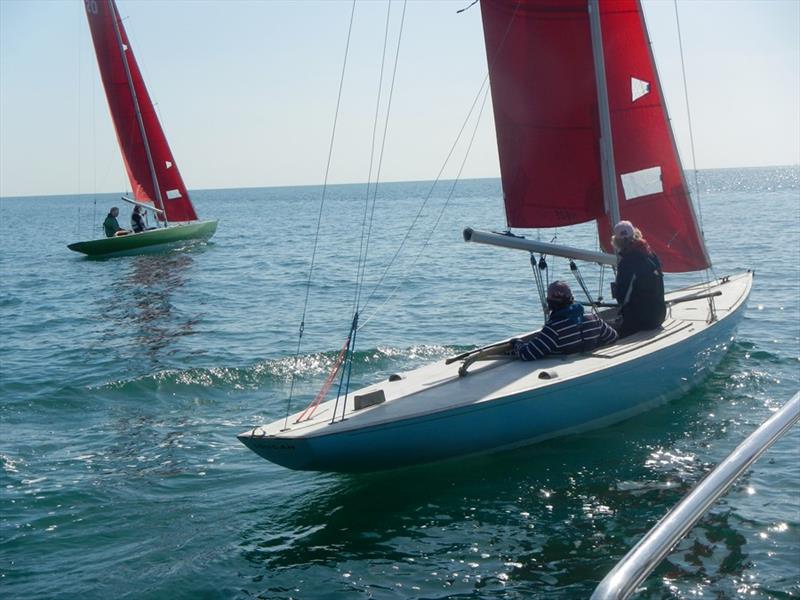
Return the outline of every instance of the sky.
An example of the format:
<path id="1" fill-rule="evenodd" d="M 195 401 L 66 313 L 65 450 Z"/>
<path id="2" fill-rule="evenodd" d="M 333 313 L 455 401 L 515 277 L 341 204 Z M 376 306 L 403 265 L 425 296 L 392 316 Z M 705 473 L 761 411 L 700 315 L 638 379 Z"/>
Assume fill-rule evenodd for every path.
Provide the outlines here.
<path id="1" fill-rule="evenodd" d="M 351 7 L 350 0 L 293 1 L 267 0 L 117 0 L 131 43 L 188 189 L 202 189 L 321 184 L 324 180 Z M 99 76 L 81 0 L 0 0 L 0 196 L 121 192 L 129 189 Z M 678 0 L 697 168 L 714 168 L 800 164 L 800 0 Z M 457 15 L 472 0 L 410 0 L 407 4 L 381 170 L 380 181 L 430 180 L 436 177 L 485 78 L 487 66 L 478 5 Z M 367 181 L 387 5 L 379 0 L 358 1 L 328 181 L 333 184 Z M 680 154 L 686 167 L 693 166 L 673 0 L 643 0 L 643 6 Z M 461 177 L 498 177 L 499 167 L 490 99 L 483 112 Z M 390 41 L 378 130 L 383 132 L 391 72 L 403 3 L 397 0 L 391 4 Z M 463 143 L 442 176 L 454 178 L 464 155 Z"/>

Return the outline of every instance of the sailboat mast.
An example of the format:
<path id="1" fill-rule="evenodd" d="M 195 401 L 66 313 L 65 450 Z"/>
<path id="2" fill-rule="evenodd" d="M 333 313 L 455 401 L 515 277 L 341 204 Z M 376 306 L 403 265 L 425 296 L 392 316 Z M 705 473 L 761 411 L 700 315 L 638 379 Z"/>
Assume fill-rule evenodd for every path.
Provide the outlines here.
<path id="1" fill-rule="evenodd" d="M 162 211 L 165 227 L 169 225 L 169 223 L 164 206 L 148 140 L 141 111 L 126 55 L 124 46 L 119 28 L 119 15 L 115 4 L 113 0 L 109 0 L 112 12 L 115 33 L 133 102 L 135 112 L 147 159 L 156 197 L 157 205 Z"/>
<path id="2" fill-rule="evenodd" d="M 595 71 L 601 136 L 600 140 L 601 168 L 604 201 L 607 214 L 609 215 L 612 227 L 620 221 L 620 213 L 616 179 L 616 173 L 607 86 L 600 16 L 599 0 L 589 0 L 588 7 L 591 32 L 593 58 Z"/>

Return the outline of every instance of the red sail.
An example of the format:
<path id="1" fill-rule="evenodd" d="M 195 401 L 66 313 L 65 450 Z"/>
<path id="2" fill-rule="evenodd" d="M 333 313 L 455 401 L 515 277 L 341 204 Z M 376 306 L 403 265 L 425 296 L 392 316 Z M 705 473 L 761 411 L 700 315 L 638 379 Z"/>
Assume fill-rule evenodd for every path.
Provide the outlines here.
<path id="1" fill-rule="evenodd" d="M 86 12 L 95 48 L 98 64 L 118 139 L 134 196 L 137 200 L 153 202 L 157 208 L 163 205 L 168 221 L 189 221 L 198 219 L 165 137 L 131 48 L 114 0 L 84 0 Z M 149 146 L 156 178 L 161 197 L 159 201 L 148 160 L 145 144 Z M 146 139 L 143 138 L 136 114 L 137 101 L 142 118 Z M 133 85 L 132 91 L 125 68 L 125 58 Z M 115 28 L 115 19 L 121 39 L 122 49 Z"/>
<path id="2" fill-rule="evenodd" d="M 507 220 L 511 227 L 551 227 L 568 225 L 598 219 L 604 212 L 598 140 L 597 100 L 587 0 L 482 0 L 481 5 Z"/>
<path id="3" fill-rule="evenodd" d="M 606 216 L 602 189 L 598 103 L 587 0 L 482 0 L 481 4 L 507 219 L 511 227 L 552 227 L 597 220 L 603 248 L 609 251 L 610 225 Z M 666 114 L 638 0 L 600 0 L 601 21 L 621 215 L 639 227 L 661 259 L 665 270 L 673 272 L 701 269 L 709 264 L 697 227 Z"/>
<path id="4" fill-rule="evenodd" d="M 666 271 L 679 272 L 698 270 L 708 267 L 710 263 L 699 230 L 672 134 L 639 0 L 605 0 L 600 3 L 604 53 L 621 219 L 632 221 L 641 231 L 661 260 Z M 611 223 L 605 215 L 597 222 L 602 248 L 611 252 L 610 239 Z"/>

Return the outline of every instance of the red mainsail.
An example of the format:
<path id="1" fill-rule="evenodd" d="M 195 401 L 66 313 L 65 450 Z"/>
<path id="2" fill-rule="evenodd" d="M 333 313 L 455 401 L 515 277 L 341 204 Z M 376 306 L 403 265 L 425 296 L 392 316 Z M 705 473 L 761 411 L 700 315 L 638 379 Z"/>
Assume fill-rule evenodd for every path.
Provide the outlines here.
<path id="1" fill-rule="evenodd" d="M 602 187 L 598 101 L 587 0 L 481 0 L 481 4 L 507 219 L 510 227 L 555 227 L 597 220 L 602 247 L 608 252 L 611 226 L 606 215 Z M 665 271 L 678 272 L 702 269 L 710 264 L 700 235 L 671 132 L 638 0 L 599 0 L 618 194 L 621 216 L 637 225 L 661 259 Z"/>
<path id="2" fill-rule="evenodd" d="M 117 9 L 114 0 L 83 0 L 94 45 L 98 64 L 119 143 L 135 199 L 153 203 L 157 207 L 163 206 L 168 221 L 195 221 L 197 217 L 146 88 Z M 159 200 L 147 154 L 146 143 L 149 147 L 160 196 Z M 137 103 L 141 114 L 144 131 L 144 138 L 136 114 Z M 133 90 L 126 72 L 126 61 Z M 117 38 L 117 28 L 121 39 Z"/>

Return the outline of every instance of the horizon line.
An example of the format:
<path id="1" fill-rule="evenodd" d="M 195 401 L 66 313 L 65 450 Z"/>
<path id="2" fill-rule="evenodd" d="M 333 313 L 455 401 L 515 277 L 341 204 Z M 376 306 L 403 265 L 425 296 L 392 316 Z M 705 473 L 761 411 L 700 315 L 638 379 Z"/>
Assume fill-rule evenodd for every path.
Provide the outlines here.
<path id="1" fill-rule="evenodd" d="M 268 185 L 237 187 L 200 188 L 186 189 L 190 193 L 213 191 L 291 188 L 325 187 L 348 186 L 365 186 L 369 182 L 342 182 L 340 183 L 328 183 Z M 28 194 L 4 196 L 0 196 L 0 200 L 4 200 L 28 198 L 45 198 L 102 195 L 120 194 L 129 194 L 130 190 L 118 191 L 103 191 L 67 193 Z M 456 180 L 451 178 L 447 179 L 421 179 L 401 180 L 378 182 L 378 185 L 445 182 L 462 181 L 493 180 L 501 180 L 500 175 L 488 177 L 467 177 Z M 701 168 L 696 170 L 698 172 L 728 170 L 759 169 L 790 168 L 800 168 L 800 163 L 792 164 L 724 167 Z M 694 169 L 683 169 L 685 173 L 694 171 Z M 372 181 L 369 185 L 375 185 Z"/>

